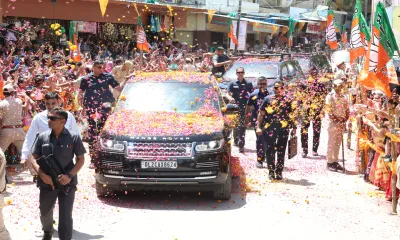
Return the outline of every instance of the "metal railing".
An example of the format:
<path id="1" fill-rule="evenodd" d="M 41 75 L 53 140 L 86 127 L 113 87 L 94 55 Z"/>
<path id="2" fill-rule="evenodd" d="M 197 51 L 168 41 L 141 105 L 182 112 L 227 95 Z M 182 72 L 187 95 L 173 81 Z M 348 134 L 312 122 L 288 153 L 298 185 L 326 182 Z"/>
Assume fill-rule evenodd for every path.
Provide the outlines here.
<path id="1" fill-rule="evenodd" d="M 206 4 L 206 0 L 157 0 L 156 3 L 168 5 L 183 6 L 205 6 Z M 132 2 L 145 3 L 149 3 L 149 1 L 147 0 L 134 0 L 136 1 L 130 0 L 122 0 L 125 2 Z"/>

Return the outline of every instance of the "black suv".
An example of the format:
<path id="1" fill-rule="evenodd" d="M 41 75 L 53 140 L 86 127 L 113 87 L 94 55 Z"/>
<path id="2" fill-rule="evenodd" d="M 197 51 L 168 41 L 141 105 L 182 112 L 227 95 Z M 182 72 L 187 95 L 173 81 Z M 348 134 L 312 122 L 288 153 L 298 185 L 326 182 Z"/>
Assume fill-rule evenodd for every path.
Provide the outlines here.
<path id="1" fill-rule="evenodd" d="M 262 75 L 268 79 L 268 84 L 267 89 L 272 95 L 273 86 L 275 82 L 279 80 L 284 82 L 285 84 L 294 83 L 298 83 L 304 80 L 305 77 L 299 64 L 297 60 L 287 60 L 285 56 L 277 55 L 265 55 L 269 57 L 249 57 L 237 60 L 233 64 L 229 70 L 223 75 L 221 80 L 219 80 L 219 86 L 224 92 L 228 86 L 231 81 L 237 79 L 236 68 L 243 67 L 245 71 L 245 79 L 252 82 L 255 89 L 257 86 L 257 78 Z"/>
<path id="2" fill-rule="evenodd" d="M 151 190 L 212 191 L 215 199 L 228 200 L 231 196 L 231 147 L 229 141 L 232 125 L 238 109 L 237 105 L 225 105 L 215 79 L 210 75 L 202 73 L 187 73 L 172 72 L 168 73 L 143 73 L 127 84 L 124 89 L 114 111 L 107 120 L 98 142 L 98 149 L 95 159 L 97 164 L 96 175 L 96 191 L 98 196 L 110 195 L 114 190 Z"/>

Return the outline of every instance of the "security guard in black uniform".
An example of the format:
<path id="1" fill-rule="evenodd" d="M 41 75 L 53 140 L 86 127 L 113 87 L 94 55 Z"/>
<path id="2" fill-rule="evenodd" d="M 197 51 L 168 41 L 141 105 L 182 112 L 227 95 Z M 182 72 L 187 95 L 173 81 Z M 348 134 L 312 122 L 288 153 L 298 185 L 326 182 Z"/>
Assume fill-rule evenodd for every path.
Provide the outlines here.
<path id="1" fill-rule="evenodd" d="M 248 102 L 246 108 L 246 126 L 252 125 L 256 131 L 257 118 L 261 105 L 263 102 L 265 97 L 269 94 L 267 90 L 267 79 L 262 76 L 258 78 L 257 86 L 259 88 L 249 95 Z M 264 136 L 260 135 L 256 135 L 257 139 L 256 141 L 257 157 L 257 162 L 256 166 L 259 168 L 263 168 L 263 163 L 265 160 L 265 140 Z"/>
<path id="2" fill-rule="evenodd" d="M 266 155 L 269 172 L 269 178 L 272 180 L 282 180 L 283 176 L 282 174 L 284 166 L 284 159 L 290 130 L 293 126 L 293 131 L 296 132 L 294 122 L 293 112 L 296 105 L 292 97 L 286 96 L 283 83 L 279 81 L 274 83 L 274 95 L 266 96 L 262 104 L 257 120 L 257 127 L 256 134 L 265 136 L 266 146 Z M 275 153 L 277 153 L 277 164 L 275 164 Z"/>
<path id="3" fill-rule="evenodd" d="M 327 93 L 327 86 L 328 78 L 320 77 L 318 69 L 315 66 L 310 69 L 310 76 L 307 85 L 299 86 L 302 90 L 301 105 L 304 108 L 299 112 L 302 116 L 301 139 L 301 143 L 303 150 L 302 156 L 303 158 L 307 157 L 308 153 L 308 130 L 312 121 L 313 127 L 313 139 L 312 152 L 313 156 L 318 156 L 318 149 L 320 140 L 321 126 L 322 118 L 324 113 L 323 110 Z"/>
<path id="4" fill-rule="evenodd" d="M 84 164 L 84 155 L 86 152 L 81 139 L 78 135 L 69 132 L 64 126 L 68 117 L 68 113 L 60 108 L 55 108 L 48 113 L 48 123 L 51 130 L 39 134 L 33 147 L 32 155 L 34 159 L 31 164 L 40 177 L 37 183 L 40 190 L 40 209 L 42 228 L 44 232 L 43 240 L 51 240 L 54 231 L 53 226 L 53 210 L 58 197 L 59 205 L 59 220 L 58 233 L 60 240 L 72 240 L 72 235 L 73 225 L 72 214 L 77 182 L 77 174 Z M 60 172 L 56 179 L 49 169 L 55 169 L 57 165 Z M 54 168 L 52 168 L 42 162 L 45 158 Z M 76 157 L 76 163 L 72 162 L 75 155 Z"/>
<path id="5" fill-rule="evenodd" d="M 245 112 L 248 99 L 249 95 L 253 92 L 253 86 L 251 82 L 247 82 L 244 77 L 245 72 L 244 68 L 240 67 L 236 69 L 237 79 L 231 82 L 228 87 L 228 93 L 227 97 L 231 103 L 235 103 L 239 105 L 239 121 L 237 127 L 234 129 L 233 134 L 234 140 L 234 144 L 239 147 L 239 152 L 244 153 L 245 138 L 246 124 L 245 125 L 246 116 Z"/>

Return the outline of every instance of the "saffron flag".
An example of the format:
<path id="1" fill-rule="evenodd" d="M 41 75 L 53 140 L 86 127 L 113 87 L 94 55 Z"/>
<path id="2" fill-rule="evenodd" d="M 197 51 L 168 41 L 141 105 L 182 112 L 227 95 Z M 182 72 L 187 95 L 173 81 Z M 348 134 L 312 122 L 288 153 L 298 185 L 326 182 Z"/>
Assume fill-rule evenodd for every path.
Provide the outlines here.
<path id="1" fill-rule="evenodd" d="M 328 11 L 327 21 L 326 36 L 326 44 L 329 45 L 330 49 L 336 49 L 338 46 L 337 38 L 336 35 L 337 29 L 333 10 L 329 6 Z"/>
<path id="2" fill-rule="evenodd" d="M 236 32 L 235 34 L 233 30 L 234 30 L 232 20 L 233 17 L 236 17 L 236 13 L 230 13 L 229 16 L 230 17 L 229 22 L 228 37 L 232 39 L 232 42 L 236 45 L 238 45 L 238 40 L 236 36 Z"/>
<path id="3" fill-rule="evenodd" d="M 358 57 L 365 55 L 368 50 L 368 45 L 371 37 L 369 28 L 363 15 L 362 14 L 362 10 L 360 0 L 357 0 L 355 6 L 353 18 L 352 23 L 350 41 L 350 47 L 349 51 L 350 53 L 350 62 L 354 62 Z"/>
<path id="4" fill-rule="evenodd" d="M 348 43 L 347 34 L 346 30 L 346 26 L 344 23 L 343 28 L 343 30 L 341 36 L 341 40 L 346 46 Z"/>
<path id="5" fill-rule="evenodd" d="M 372 30 L 372 36 L 369 46 L 366 61 L 364 65 L 364 70 L 360 74 L 358 80 L 361 85 L 383 91 L 388 97 L 391 97 L 391 93 L 389 83 L 390 81 L 388 71 L 386 64 L 390 61 L 396 51 L 399 51 L 385 8 L 383 4 L 380 1 L 377 5 Z"/>
<path id="6" fill-rule="evenodd" d="M 82 55 L 81 57 L 80 47 L 77 39 L 77 35 L 75 33 L 73 37 L 73 42 L 70 46 L 70 59 L 71 59 L 75 62 L 80 62 Z M 72 40 L 71 41 L 72 43 Z"/>
<path id="7" fill-rule="evenodd" d="M 145 32 L 143 26 L 142 27 L 141 17 L 137 8 L 137 6 L 135 2 L 134 5 L 136 11 L 138 15 L 138 21 L 136 34 L 137 38 L 136 40 L 137 44 L 137 48 L 144 51 L 149 52 L 149 45 L 147 41 Z"/>

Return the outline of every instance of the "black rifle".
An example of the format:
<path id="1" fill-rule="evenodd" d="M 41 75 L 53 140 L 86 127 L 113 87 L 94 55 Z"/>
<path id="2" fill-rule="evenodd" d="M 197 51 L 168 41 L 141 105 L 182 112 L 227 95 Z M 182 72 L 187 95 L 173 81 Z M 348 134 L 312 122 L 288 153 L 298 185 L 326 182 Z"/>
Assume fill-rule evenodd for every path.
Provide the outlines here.
<path id="1" fill-rule="evenodd" d="M 42 156 L 38 159 L 36 160 L 42 171 L 47 174 L 51 177 L 53 182 L 55 185 L 56 189 L 59 189 L 63 194 L 68 195 L 69 192 L 71 188 L 71 186 L 69 183 L 65 185 L 63 185 L 59 182 L 58 177 L 60 174 L 64 174 L 64 172 L 59 166 L 55 166 L 58 164 L 51 164 L 56 162 L 58 160 L 54 159 L 54 154 L 51 154 L 47 156 Z"/>

